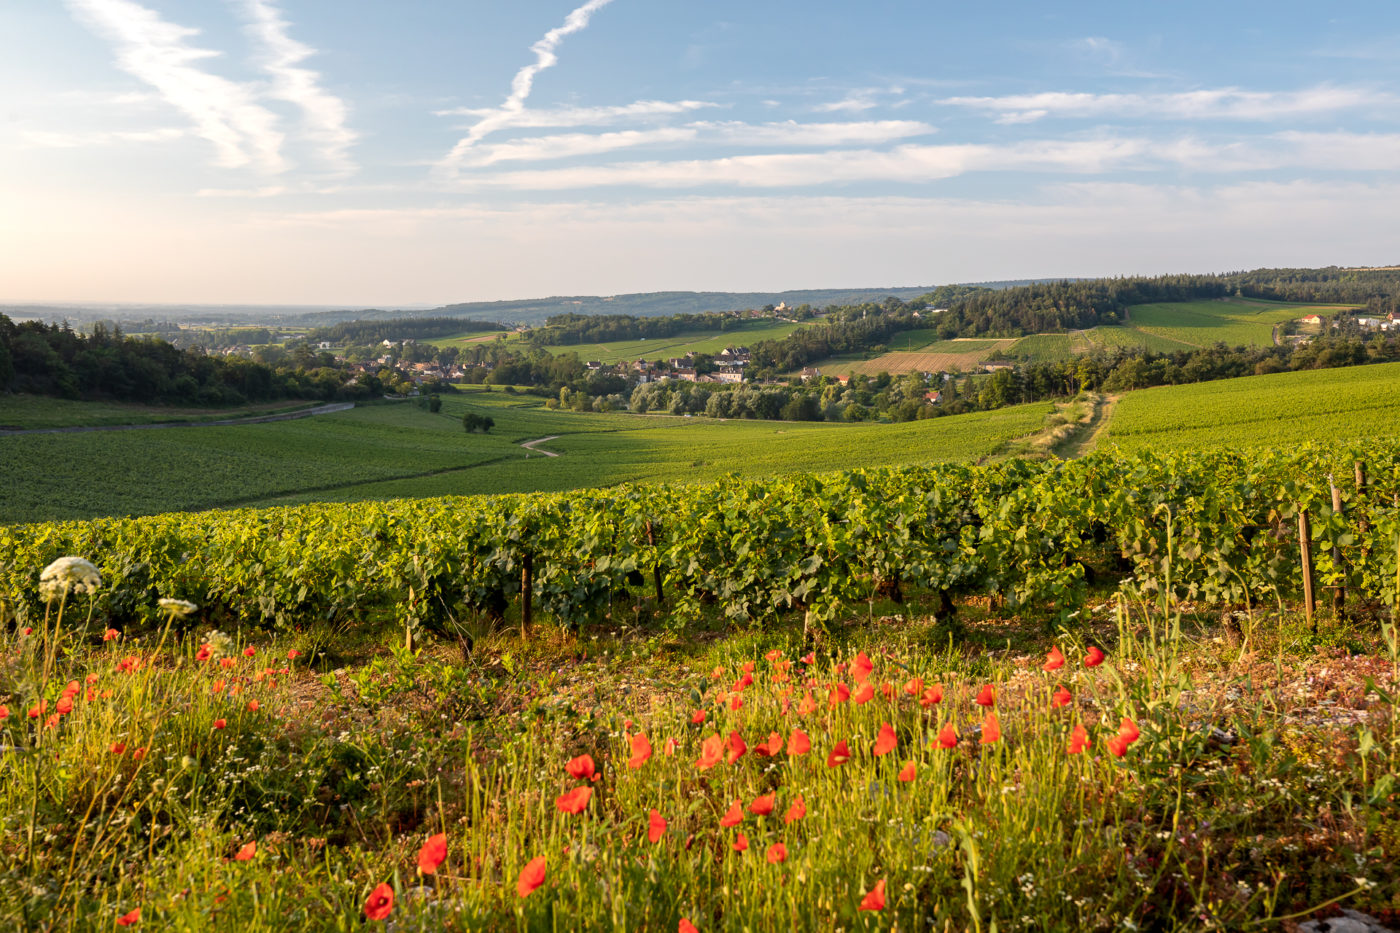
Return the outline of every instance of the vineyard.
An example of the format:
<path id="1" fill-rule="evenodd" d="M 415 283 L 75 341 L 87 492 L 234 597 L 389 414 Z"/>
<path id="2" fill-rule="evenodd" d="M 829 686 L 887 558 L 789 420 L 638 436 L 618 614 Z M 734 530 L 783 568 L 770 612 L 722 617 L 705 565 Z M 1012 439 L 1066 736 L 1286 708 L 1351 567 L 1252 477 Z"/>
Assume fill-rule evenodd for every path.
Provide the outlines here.
<path id="1" fill-rule="evenodd" d="M 1298 451 L 1167 455 L 1100 453 L 1072 462 L 886 468 L 758 481 L 729 478 L 708 485 L 625 487 L 604 491 L 317 506 L 6 527 L 0 534 L 0 594 L 6 613 L 24 621 L 41 612 L 30 583 L 42 567 L 64 553 L 97 554 L 109 586 L 95 608 L 105 618 L 132 620 L 158 594 L 194 600 L 215 618 L 285 626 L 390 617 L 407 627 L 443 630 L 462 618 L 544 612 L 565 626 L 582 625 L 644 595 L 680 621 L 716 606 L 735 620 L 761 620 L 776 612 L 797 611 L 818 627 L 833 618 L 841 606 L 916 589 L 942 595 L 991 594 L 1015 609 L 1066 622 L 1082 607 L 1092 577 L 1110 574 L 1140 593 L 1250 606 L 1297 599 L 1305 587 L 1298 524 L 1309 516 L 1313 584 L 1332 593 L 1354 590 L 1387 607 L 1396 601 L 1400 451 L 1392 442 L 1344 448 L 1306 447 Z"/>

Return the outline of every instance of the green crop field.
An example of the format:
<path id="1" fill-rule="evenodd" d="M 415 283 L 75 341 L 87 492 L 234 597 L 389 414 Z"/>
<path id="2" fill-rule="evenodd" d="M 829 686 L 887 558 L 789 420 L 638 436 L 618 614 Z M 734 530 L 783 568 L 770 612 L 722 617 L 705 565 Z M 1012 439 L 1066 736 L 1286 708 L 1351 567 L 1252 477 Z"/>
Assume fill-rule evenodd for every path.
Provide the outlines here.
<path id="1" fill-rule="evenodd" d="M 715 354 L 728 347 L 744 345 L 751 346 L 759 341 L 781 339 L 800 327 L 809 325 L 780 321 L 759 320 L 741 323 L 726 331 L 701 331 L 660 338 L 612 342 L 601 344 L 581 344 L 546 347 L 553 354 L 576 353 L 581 360 L 614 363 L 641 359 L 650 360 L 682 357 L 689 352 Z"/>
<path id="2" fill-rule="evenodd" d="M 1071 359 L 1086 350 L 1087 342 L 1080 331 L 1073 334 L 1037 334 L 1024 337 L 1018 340 L 1009 348 L 1003 352 L 1010 357 L 1025 359 L 1032 362 L 1060 362 Z"/>
<path id="3" fill-rule="evenodd" d="M 485 332 L 475 331 L 446 337 L 432 338 L 425 338 L 420 342 L 440 347 L 465 347 L 493 341 L 499 336 L 509 337 L 511 332 L 505 331 L 497 331 Z"/>
<path id="4" fill-rule="evenodd" d="M 1230 299 L 1172 303 L 1160 303 L 1139 305 L 1129 308 L 1128 321 L 1131 326 L 1146 333 L 1193 346 L 1211 346 L 1218 341 L 1231 346 L 1272 346 L 1274 327 L 1316 312 L 1336 311 L 1341 306 L 1324 306 L 1251 300 Z"/>
<path id="5" fill-rule="evenodd" d="M 798 471 L 939 461 L 972 461 L 993 453 L 1007 441 L 1040 429 L 1047 410 L 1046 403 L 900 425 L 767 422 L 547 411 L 538 398 L 477 390 L 444 400 L 444 412 L 433 415 L 409 403 L 368 407 L 293 422 L 153 431 L 13 436 L 0 441 L 0 470 L 10 483 L 0 504 L 0 522 L 158 512 L 296 501 L 352 501 L 407 496 L 560 490 L 646 480 L 706 481 L 731 472 L 754 478 Z M 467 410 L 491 415 L 497 424 L 490 434 L 465 434 L 459 421 Z M 524 451 L 519 441 L 561 434 L 545 446 L 560 457 Z"/>
<path id="6" fill-rule="evenodd" d="M 1132 326 L 1110 325 L 1102 326 L 1079 332 L 1084 342 L 1085 349 L 1104 349 L 1129 348 L 1164 353 L 1194 350 L 1197 346 Z"/>
<path id="7" fill-rule="evenodd" d="M 1351 368 L 1265 375 L 1184 386 L 1154 388 L 1126 394 L 1118 404 L 1109 427 L 1107 440 L 1125 449 L 1200 449 L 1216 447 L 1291 446 L 1310 441 L 1350 442 L 1380 435 L 1400 434 L 1400 364 L 1382 364 Z"/>
<path id="8" fill-rule="evenodd" d="M 115 402 L 88 402 L 20 394 L 10 395 L 0 394 L 0 430 L 22 430 L 196 421 L 211 421 L 288 412 L 318 404 L 314 402 L 279 402 L 235 408 L 211 408 L 152 406 Z"/>

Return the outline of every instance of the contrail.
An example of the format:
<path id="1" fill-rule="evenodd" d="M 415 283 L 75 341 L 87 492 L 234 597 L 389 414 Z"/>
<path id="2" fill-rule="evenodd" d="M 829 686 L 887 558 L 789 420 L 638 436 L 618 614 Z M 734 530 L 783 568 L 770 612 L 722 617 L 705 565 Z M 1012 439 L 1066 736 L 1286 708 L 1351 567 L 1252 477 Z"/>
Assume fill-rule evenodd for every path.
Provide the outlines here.
<path id="1" fill-rule="evenodd" d="M 344 101 L 320 87 L 320 74 L 299 64 L 315 54 L 316 50 L 290 37 L 288 23 L 270 0 L 245 0 L 243 6 L 250 20 L 246 32 L 263 47 L 259 63 L 274 81 L 268 95 L 293 104 L 302 110 L 308 136 L 319 145 L 322 160 L 337 173 L 350 174 L 355 167 L 347 152 L 359 136 L 345 125 L 348 113 Z"/>
<path id="2" fill-rule="evenodd" d="M 501 106 L 479 120 L 458 143 L 443 161 L 442 166 L 450 170 L 455 170 L 467 151 L 485 136 L 512 123 L 514 117 L 523 111 L 525 101 L 530 94 L 535 76 L 541 71 L 555 65 L 558 60 L 555 51 L 565 37 L 586 28 L 593 14 L 613 0 L 590 0 L 569 14 L 562 25 L 551 30 L 530 47 L 537 60 L 519 70 L 512 80 L 510 93 Z"/>

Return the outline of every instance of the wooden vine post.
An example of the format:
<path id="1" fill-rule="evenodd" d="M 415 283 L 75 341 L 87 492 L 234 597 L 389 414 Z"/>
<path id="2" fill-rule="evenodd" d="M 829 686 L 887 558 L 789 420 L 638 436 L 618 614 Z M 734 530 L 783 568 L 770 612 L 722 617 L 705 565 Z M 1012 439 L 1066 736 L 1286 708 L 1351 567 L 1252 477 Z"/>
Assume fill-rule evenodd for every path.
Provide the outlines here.
<path id="1" fill-rule="evenodd" d="M 1315 625 L 1314 616 L 1315 608 L 1309 520 L 1306 509 L 1300 508 L 1298 522 L 1306 618 L 1311 625 Z"/>
<path id="2" fill-rule="evenodd" d="M 529 552 L 525 552 L 522 558 L 521 569 L 521 581 L 522 597 L 521 620 L 522 637 L 526 634 L 526 630 L 532 621 L 533 560 L 533 555 Z"/>
<path id="3" fill-rule="evenodd" d="M 1336 585 L 1333 589 L 1332 607 L 1335 616 L 1339 618 L 1344 614 L 1347 592 L 1344 582 Z M 1341 493 L 1331 474 L 1328 474 L 1333 513 L 1338 514 L 1343 513 L 1343 506 Z M 1338 572 L 1342 573 L 1345 581 L 1345 567 L 1341 550 L 1335 544 L 1331 551 L 1333 565 Z"/>

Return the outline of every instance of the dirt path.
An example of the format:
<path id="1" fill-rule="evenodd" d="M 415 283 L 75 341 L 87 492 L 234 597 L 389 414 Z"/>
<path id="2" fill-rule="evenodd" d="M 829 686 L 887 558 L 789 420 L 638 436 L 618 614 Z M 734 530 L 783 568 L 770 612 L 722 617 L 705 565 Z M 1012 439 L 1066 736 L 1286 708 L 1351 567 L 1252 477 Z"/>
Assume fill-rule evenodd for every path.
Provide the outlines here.
<path id="1" fill-rule="evenodd" d="M 559 457 L 558 453 L 538 448 L 535 446 L 556 439 L 561 435 L 554 435 L 520 443 L 520 446 L 528 451 L 539 453 L 549 457 Z"/>
<path id="2" fill-rule="evenodd" d="M 317 415 L 328 414 L 349 410 L 355 407 L 353 402 L 327 404 L 293 412 L 286 413 L 209 421 L 166 422 L 119 425 L 81 426 L 0 431 L 0 436 L 39 434 L 74 433 L 163 429 L 172 428 L 188 428 L 268 423 L 282 421 L 296 420 Z"/>
<path id="3" fill-rule="evenodd" d="M 1112 416 L 1121 395 L 1097 396 L 1094 410 L 1090 419 L 1078 426 L 1076 431 L 1057 446 L 1056 453 L 1064 459 L 1076 459 L 1086 455 L 1095 449 L 1106 432 L 1111 421 Z"/>

